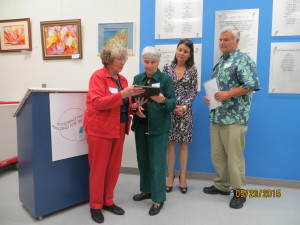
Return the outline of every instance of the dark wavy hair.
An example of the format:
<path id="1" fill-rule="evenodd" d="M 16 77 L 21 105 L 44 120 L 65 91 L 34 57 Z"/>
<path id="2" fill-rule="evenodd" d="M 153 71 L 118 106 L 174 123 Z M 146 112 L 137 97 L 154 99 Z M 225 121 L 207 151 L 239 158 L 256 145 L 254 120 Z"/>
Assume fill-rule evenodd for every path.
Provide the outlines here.
<path id="1" fill-rule="evenodd" d="M 185 63 L 185 64 L 187 68 L 188 69 L 194 65 L 194 45 L 192 41 L 188 39 L 181 39 L 177 46 L 177 50 L 179 45 L 183 44 L 189 48 L 190 50 L 190 55 L 186 62 Z M 172 62 L 173 64 L 177 64 L 177 62 L 176 53 Z"/>

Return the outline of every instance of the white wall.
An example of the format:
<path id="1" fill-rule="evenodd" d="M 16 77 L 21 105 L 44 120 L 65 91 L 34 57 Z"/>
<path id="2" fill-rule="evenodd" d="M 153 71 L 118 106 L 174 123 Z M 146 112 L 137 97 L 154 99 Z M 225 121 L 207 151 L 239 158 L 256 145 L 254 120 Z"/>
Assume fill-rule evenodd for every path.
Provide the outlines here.
<path id="1" fill-rule="evenodd" d="M 0 53 L 0 101 L 20 101 L 28 87 L 34 87 L 41 88 L 44 83 L 50 88 L 75 89 L 87 89 L 89 78 L 94 71 L 102 67 L 100 59 L 97 55 L 98 44 L 97 40 L 98 34 L 98 29 L 97 24 L 103 22 L 124 22 L 133 21 L 135 25 L 135 55 L 129 57 L 127 62 L 121 74 L 125 75 L 128 79 L 129 83 L 132 83 L 134 75 L 138 74 L 139 70 L 139 36 L 140 14 L 140 0 L 86 0 L 82 1 L 70 0 L 0 0 L 0 20 L 24 18 L 30 18 L 32 30 L 32 52 L 4 53 Z M 66 20 L 69 19 L 81 19 L 83 59 L 71 60 L 43 60 L 42 55 L 40 25 L 40 21 Z M 136 167 L 136 160 L 133 133 L 130 134 L 125 143 L 122 167 Z"/>
<path id="2" fill-rule="evenodd" d="M 1 105 L 0 106 L 0 122 L 1 126 L 0 133 L 0 162 L 17 156 L 17 141 L 16 122 L 16 118 L 12 116 L 13 113 L 16 109 L 18 105 L 16 104 L 3 104 Z"/>

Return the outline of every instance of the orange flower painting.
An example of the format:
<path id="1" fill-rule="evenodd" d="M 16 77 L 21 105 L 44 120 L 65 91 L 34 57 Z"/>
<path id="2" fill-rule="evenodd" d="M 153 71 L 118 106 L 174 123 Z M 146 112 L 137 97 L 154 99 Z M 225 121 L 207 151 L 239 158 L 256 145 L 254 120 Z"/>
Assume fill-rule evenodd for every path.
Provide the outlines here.
<path id="1" fill-rule="evenodd" d="M 5 26 L 3 27 L 4 33 L 4 42 L 5 46 L 24 46 L 25 44 L 25 29 L 23 25 L 19 25 L 15 26 Z"/>
<path id="2" fill-rule="evenodd" d="M 0 20 L 0 52 L 15 52 L 28 51 L 32 51 L 31 33 L 31 29 L 30 18 L 22 18 L 22 19 Z"/>
<path id="3" fill-rule="evenodd" d="M 71 24 L 67 25 L 47 26 L 44 27 L 45 43 L 45 51 L 46 55 L 71 55 L 79 53 L 78 50 L 78 44 L 77 25 L 75 24 Z"/>
<path id="4" fill-rule="evenodd" d="M 82 59 L 82 53 L 81 30 L 81 21 L 79 18 L 74 20 L 47 21 L 40 22 L 41 28 L 42 45 L 43 55 L 43 60 L 66 59 Z"/>

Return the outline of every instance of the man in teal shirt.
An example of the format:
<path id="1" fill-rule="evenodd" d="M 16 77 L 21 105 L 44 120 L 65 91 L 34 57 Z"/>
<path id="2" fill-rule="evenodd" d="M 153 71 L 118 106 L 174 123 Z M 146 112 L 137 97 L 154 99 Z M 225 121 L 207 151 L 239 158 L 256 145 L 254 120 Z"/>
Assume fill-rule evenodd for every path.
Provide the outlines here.
<path id="1" fill-rule="evenodd" d="M 217 194 L 230 195 L 230 187 L 233 189 L 234 195 L 230 202 L 229 207 L 237 209 L 242 207 L 247 198 L 239 195 L 240 190 L 246 189 L 245 172 L 245 162 L 243 154 L 245 143 L 245 132 L 246 134 L 253 92 L 260 90 L 259 81 L 257 75 L 255 62 L 246 54 L 239 51 L 238 46 L 240 39 L 240 34 L 239 30 L 233 27 L 227 27 L 220 33 L 219 43 L 219 47 L 223 54 L 214 68 L 212 78 L 216 78 L 219 86 L 219 90 L 214 96 L 217 101 L 222 101 L 222 106 L 210 111 L 210 117 L 211 155 L 213 164 L 216 171 L 216 176 L 214 183 L 211 187 L 206 187 L 202 190 L 208 194 Z M 209 99 L 206 95 L 204 98 L 206 105 L 211 104 Z"/>

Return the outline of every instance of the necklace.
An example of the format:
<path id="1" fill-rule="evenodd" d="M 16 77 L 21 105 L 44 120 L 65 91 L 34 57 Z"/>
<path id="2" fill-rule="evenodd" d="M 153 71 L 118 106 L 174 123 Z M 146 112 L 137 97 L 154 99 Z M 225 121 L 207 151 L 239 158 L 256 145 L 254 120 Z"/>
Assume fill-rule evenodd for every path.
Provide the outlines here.
<path id="1" fill-rule="evenodd" d="M 148 86 L 149 86 L 151 81 L 151 77 L 147 77 L 146 80 L 146 81 L 145 85 Z"/>

